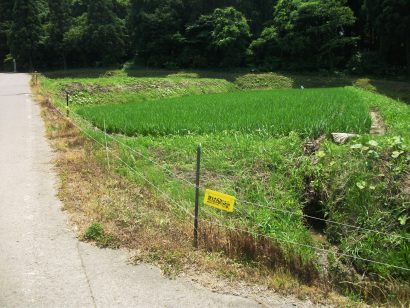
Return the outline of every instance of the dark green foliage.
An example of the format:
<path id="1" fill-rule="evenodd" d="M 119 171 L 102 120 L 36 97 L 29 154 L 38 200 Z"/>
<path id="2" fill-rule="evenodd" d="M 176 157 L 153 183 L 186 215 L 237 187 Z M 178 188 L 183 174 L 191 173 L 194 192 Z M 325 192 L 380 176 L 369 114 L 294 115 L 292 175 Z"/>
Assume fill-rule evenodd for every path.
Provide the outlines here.
<path id="1" fill-rule="evenodd" d="M 250 46 L 250 49 L 252 53 L 251 61 L 256 65 L 265 69 L 270 70 L 274 70 L 280 66 L 280 58 L 281 50 L 279 45 L 279 41 L 277 29 L 274 27 L 268 27 L 264 29 L 259 38 L 253 41 Z"/>
<path id="2" fill-rule="evenodd" d="M 129 9 L 130 2 L 127 0 L 112 0 L 113 7 L 113 11 L 120 19 L 125 20 L 127 17 Z"/>
<path id="3" fill-rule="evenodd" d="M 185 67 L 227 67 L 250 66 L 265 70 L 279 69 L 304 70 L 332 70 L 347 69 L 354 73 L 395 74 L 406 71 L 410 65 L 410 6 L 408 0 L 197 0 L 47 0 L 0 0 L 0 68 L 9 53 L 18 58 L 19 67 L 107 66 L 132 60 L 145 66 L 172 68 Z"/>
<path id="4" fill-rule="evenodd" d="M 274 7 L 278 0 L 254 0 L 252 1 L 234 1 L 231 5 L 238 9 L 241 12 L 245 14 L 251 29 L 252 33 L 257 36 L 263 31 L 263 29 L 271 23 L 272 18 L 274 11 Z"/>
<path id="5" fill-rule="evenodd" d="M 276 6 L 275 11 L 275 15 L 272 26 L 265 29 L 260 38 L 253 42 L 251 49 L 255 52 L 257 62 L 262 63 L 267 65 L 276 63 L 275 59 L 282 59 L 281 67 L 309 69 L 332 68 L 339 67 L 350 53 L 345 51 L 351 49 L 355 42 L 354 38 L 346 35 L 346 29 L 354 24 L 355 19 L 353 13 L 348 7 L 344 6 L 344 2 L 339 0 L 324 0 L 320 1 L 298 0 L 280 0 Z"/>
<path id="6" fill-rule="evenodd" d="M 87 22 L 85 36 L 86 36 L 90 62 L 96 64 L 108 65 L 118 63 L 122 61 L 126 51 L 125 23 L 114 13 L 113 8 L 112 1 L 108 0 L 94 0 L 89 3 L 87 13 Z"/>
<path id="7" fill-rule="evenodd" d="M 1 0 L 0 3 L 0 70 L 3 66 L 3 64 L 6 57 L 9 52 L 9 50 L 7 44 L 7 39 L 8 35 L 11 25 L 12 16 L 12 12 L 14 1 L 10 0 Z"/>
<path id="8" fill-rule="evenodd" d="M 67 67 L 67 45 L 65 40 L 64 40 L 66 33 L 70 30 L 71 22 L 70 6 L 68 0 L 49 0 L 48 3 L 50 12 L 49 17 L 49 42 L 50 48 L 54 49 L 57 54 L 61 56 L 61 62 L 66 70 Z"/>
<path id="9" fill-rule="evenodd" d="M 97 223 L 93 223 L 86 231 L 84 235 L 85 239 L 88 240 L 93 241 L 97 241 L 104 237 L 104 230 L 102 225 Z"/>
<path id="10" fill-rule="evenodd" d="M 104 248 L 113 246 L 113 237 L 105 232 L 103 226 L 99 223 L 94 223 L 89 226 L 89 227 L 85 232 L 84 236 L 85 240 L 92 241 L 96 242 L 96 243 L 99 247 Z"/>
<path id="11" fill-rule="evenodd" d="M 87 65 L 91 65 L 87 61 L 87 57 L 85 45 L 87 44 L 86 39 L 86 35 L 85 31 L 87 24 L 86 14 L 82 15 L 74 18 L 71 26 L 69 30 L 65 33 L 64 38 L 64 45 L 67 49 L 68 54 L 72 55 L 69 60 L 71 64 L 79 66 L 80 65 L 86 66 Z"/>
<path id="12" fill-rule="evenodd" d="M 11 54 L 16 58 L 19 63 L 26 64 L 30 69 L 33 68 L 33 60 L 38 50 L 42 36 L 42 28 L 39 9 L 40 5 L 40 2 L 35 0 L 16 0 L 14 4 L 12 16 L 14 17 L 10 27 L 8 43 L 10 48 Z"/>
<path id="13" fill-rule="evenodd" d="M 368 19 L 369 35 L 370 42 L 382 57 L 385 62 L 398 66 L 407 65 L 410 69 L 410 4 L 408 0 L 366 0 L 365 3 L 366 14 Z"/>
<path id="14" fill-rule="evenodd" d="M 154 66 L 171 66 L 176 65 L 176 60 L 181 50 L 183 39 L 180 32 L 184 29 L 180 14 L 183 10 L 183 5 L 182 1 L 168 0 L 157 0 L 151 1 L 135 0 L 132 1 L 130 21 L 131 34 L 133 41 L 133 46 L 136 51 L 137 56 L 145 65 Z"/>
<path id="15" fill-rule="evenodd" d="M 187 42 L 186 54 L 191 54 L 184 60 L 188 61 L 191 60 L 191 66 L 209 66 L 207 65 L 228 67 L 243 66 L 250 38 L 250 30 L 248 24 L 244 15 L 232 7 L 222 9 L 217 9 L 210 15 L 201 15 L 198 20 L 187 28 L 188 44 Z"/>

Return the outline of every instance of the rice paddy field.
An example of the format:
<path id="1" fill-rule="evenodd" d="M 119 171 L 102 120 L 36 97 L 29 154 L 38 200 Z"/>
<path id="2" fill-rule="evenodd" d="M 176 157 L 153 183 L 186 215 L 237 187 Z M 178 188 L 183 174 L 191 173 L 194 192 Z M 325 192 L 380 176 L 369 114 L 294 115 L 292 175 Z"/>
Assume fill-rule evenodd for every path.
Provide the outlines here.
<path id="1" fill-rule="evenodd" d="M 178 204 L 189 212 L 193 210 L 196 152 L 197 146 L 202 144 L 201 193 L 207 188 L 235 196 L 237 201 L 234 213 L 228 214 L 201 205 L 200 214 L 202 220 L 268 237 L 270 242 L 280 253 L 256 257 L 258 248 L 238 247 L 238 234 L 221 242 L 202 242 L 205 249 L 227 251 L 227 246 L 234 250 L 239 260 L 261 259 L 275 269 L 286 264 L 286 270 L 303 280 L 318 276 L 325 268 L 334 283 L 344 292 L 361 292 L 337 283 L 350 278 L 350 270 L 375 280 L 391 279 L 398 282 L 408 281 L 410 273 L 402 268 L 410 268 L 410 199 L 408 188 L 410 183 L 410 108 L 401 101 L 355 86 L 356 82 L 339 79 L 283 76 L 272 74 L 248 74 L 242 75 L 177 73 L 151 72 L 129 74 L 123 71 L 116 71 L 107 75 L 51 74 L 41 77 L 42 91 L 51 96 L 56 106 L 63 107 L 65 103 L 65 93 L 69 91 L 72 116 L 94 138 L 105 144 L 104 128 L 111 137 L 108 145 L 118 152 L 128 165 L 116 164 L 117 172 L 152 190 L 151 184 L 172 197 Z M 379 113 L 387 130 L 386 135 L 372 135 L 370 111 Z M 353 133 L 361 135 L 344 145 L 335 144 L 329 135 L 334 132 Z M 178 217 L 192 223 L 183 212 L 177 212 Z M 225 232 L 212 224 L 209 232 Z M 400 290 L 408 290 L 408 283 L 403 283 Z M 363 259 L 375 260 L 379 263 L 366 263 Z M 306 150 L 312 143 L 316 149 Z M 301 89 L 300 84 L 313 86 Z M 320 220 L 311 220 L 309 216 L 316 217 Z"/>
<path id="2" fill-rule="evenodd" d="M 178 135 L 215 133 L 219 132 L 264 133 L 270 135 L 286 135 L 293 131 L 305 137 L 317 137 L 321 134 L 336 132 L 361 133 L 370 132 L 371 120 L 366 106 L 357 93 L 348 88 L 331 88 L 329 89 L 310 89 L 306 90 L 286 89 L 263 91 L 245 91 L 228 93 L 188 96 L 157 101 L 148 101 L 137 104 L 133 103 L 122 105 L 103 105 L 78 108 L 78 113 L 102 129 L 105 121 L 107 132 L 129 135 Z"/>

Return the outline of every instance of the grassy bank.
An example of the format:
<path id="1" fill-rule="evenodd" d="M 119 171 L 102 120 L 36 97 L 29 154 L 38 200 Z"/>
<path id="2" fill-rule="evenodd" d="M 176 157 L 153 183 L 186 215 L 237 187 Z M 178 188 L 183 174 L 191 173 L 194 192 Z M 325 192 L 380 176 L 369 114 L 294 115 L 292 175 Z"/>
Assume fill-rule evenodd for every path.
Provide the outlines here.
<path id="1" fill-rule="evenodd" d="M 201 248 L 221 252 L 244 263 L 258 261 L 274 271 L 286 270 L 299 280 L 309 284 L 331 280 L 335 288 L 347 294 L 358 294 L 367 300 L 388 301 L 408 301 L 408 272 L 381 263 L 406 268 L 410 267 L 408 247 L 409 217 L 409 107 L 395 100 L 360 89 L 301 90 L 264 92 L 238 92 L 222 95 L 223 105 L 217 106 L 206 95 L 173 99 L 177 110 L 190 110 L 199 106 L 198 116 L 204 116 L 211 108 L 220 108 L 216 114 L 226 110 L 241 119 L 255 109 L 247 103 L 256 97 L 262 105 L 272 98 L 285 96 L 290 100 L 283 112 L 276 114 L 279 108 L 271 108 L 274 115 L 295 127 L 292 133 L 290 128 L 281 137 L 236 129 L 229 131 L 224 126 L 218 130 L 179 135 L 178 114 L 168 108 L 169 101 L 143 102 L 137 98 L 132 105 L 95 106 L 94 97 L 120 96 L 128 92 L 135 97 L 144 96 L 145 90 L 130 91 L 117 88 L 117 76 L 111 77 L 77 79 L 41 78 L 43 90 L 51 94 L 56 105 L 64 103 L 63 91 L 67 89 L 98 87 L 80 92 L 90 101 L 84 103 L 73 98 L 74 110 L 88 110 L 86 116 L 100 125 L 105 111 L 107 124 L 118 126 L 118 132 L 126 132 L 127 122 L 134 126 L 134 132 L 149 128 L 152 122 L 157 123 L 156 130 L 172 128 L 167 134 L 150 134 L 133 137 L 113 136 L 127 146 L 109 140 L 110 148 L 117 151 L 124 162 L 110 163 L 119 173 L 162 198 L 166 205 L 179 204 L 162 209 L 173 211 L 184 222 L 192 208 L 193 188 L 194 175 L 195 149 L 201 143 L 204 149 L 202 186 L 234 195 L 238 198 L 236 210 L 232 216 L 201 206 Z M 348 117 L 358 111 L 358 117 L 369 120 L 366 111 L 375 108 L 382 114 L 387 126 L 387 136 L 371 136 L 361 127 L 362 136 L 346 145 L 335 145 L 330 140 L 318 141 L 316 152 L 308 155 L 304 150 L 307 143 L 312 141 L 301 127 L 306 127 L 306 123 L 317 124 L 317 120 L 326 119 L 326 110 L 337 110 L 341 116 L 339 124 L 344 125 L 355 117 Z M 317 102 L 314 123 L 307 117 L 287 117 L 286 110 L 291 110 L 295 114 L 302 114 L 309 109 L 311 100 L 300 101 L 296 108 L 292 109 L 293 95 L 310 92 Z M 228 84 L 225 93 L 238 87 L 238 80 L 242 80 L 242 88 L 253 88 L 249 74 L 231 80 L 214 78 L 214 82 Z M 77 118 L 92 136 L 104 144 L 104 136 L 82 120 Z M 203 79 L 192 75 L 174 75 L 157 77 L 172 82 L 174 78 L 184 78 L 198 82 Z M 320 224 L 307 219 L 306 214 L 337 222 Z M 135 117 L 135 110 L 144 110 L 153 117 Z M 171 117 L 162 127 L 155 121 L 165 115 Z M 172 198 L 172 202 L 148 184 L 147 180 Z M 289 77 L 283 76 L 278 79 L 272 78 L 271 83 L 283 84 Z M 145 77 L 130 77 L 129 85 L 138 83 Z M 332 123 L 328 122 L 320 132 L 332 132 Z M 188 118 L 187 125 L 203 125 Z M 270 114 L 252 112 L 262 119 Z M 357 257 L 374 260 L 380 263 L 365 262 Z M 253 75 L 259 79 L 253 82 L 260 84 L 264 76 Z M 111 104 L 104 97 L 98 104 Z M 107 164 L 106 157 L 102 154 L 100 163 Z M 247 122 L 237 120 L 236 128 Z M 323 111 L 320 105 L 331 106 Z M 145 100 L 157 100 L 148 95 Z M 227 108 L 225 104 L 232 104 L 235 108 Z M 355 230 L 345 225 L 359 226 Z M 352 111 L 352 100 L 357 108 Z M 349 125 L 336 128 L 348 129 Z"/>
<path id="2" fill-rule="evenodd" d="M 43 80 L 43 85 L 53 92 L 62 96 L 69 93 L 73 102 L 77 105 L 121 104 L 133 103 L 166 98 L 195 95 L 199 95 L 209 93 L 222 93 L 235 90 L 235 86 L 226 80 L 211 79 L 207 78 L 196 79 L 180 76 L 173 76 L 168 78 L 148 77 L 135 78 L 114 73 L 112 77 L 104 74 L 97 78 L 89 77 L 75 77 L 55 78 L 51 77 Z"/>

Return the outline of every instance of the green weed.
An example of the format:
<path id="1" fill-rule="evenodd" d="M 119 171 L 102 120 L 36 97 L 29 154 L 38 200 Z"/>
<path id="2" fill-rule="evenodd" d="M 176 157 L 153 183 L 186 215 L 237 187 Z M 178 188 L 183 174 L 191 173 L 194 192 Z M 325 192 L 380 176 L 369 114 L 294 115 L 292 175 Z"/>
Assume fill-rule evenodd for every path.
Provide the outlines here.
<path id="1" fill-rule="evenodd" d="M 84 237 L 86 240 L 95 242 L 101 247 L 110 247 L 113 243 L 113 237 L 110 235 L 105 233 L 104 228 L 101 224 L 97 223 L 93 223 L 93 224 L 89 226 L 85 232 Z"/>

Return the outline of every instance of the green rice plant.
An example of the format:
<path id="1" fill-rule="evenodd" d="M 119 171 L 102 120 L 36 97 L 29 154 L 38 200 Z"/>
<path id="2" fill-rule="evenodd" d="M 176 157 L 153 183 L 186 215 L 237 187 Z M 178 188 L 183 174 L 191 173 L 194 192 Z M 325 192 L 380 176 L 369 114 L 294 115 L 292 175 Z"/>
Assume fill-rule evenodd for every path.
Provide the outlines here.
<path id="1" fill-rule="evenodd" d="M 327 89 L 282 89 L 278 90 L 237 92 L 184 97 L 133 104 L 78 107 L 78 113 L 102 129 L 105 120 L 108 133 L 119 133 L 131 136 L 138 135 L 181 135 L 214 133 L 223 131 L 272 135 L 286 135 L 294 131 L 305 137 L 316 137 L 322 134 L 335 132 L 364 133 L 369 131 L 371 124 L 371 119 L 366 106 L 359 95 L 350 88 L 331 88 Z"/>

